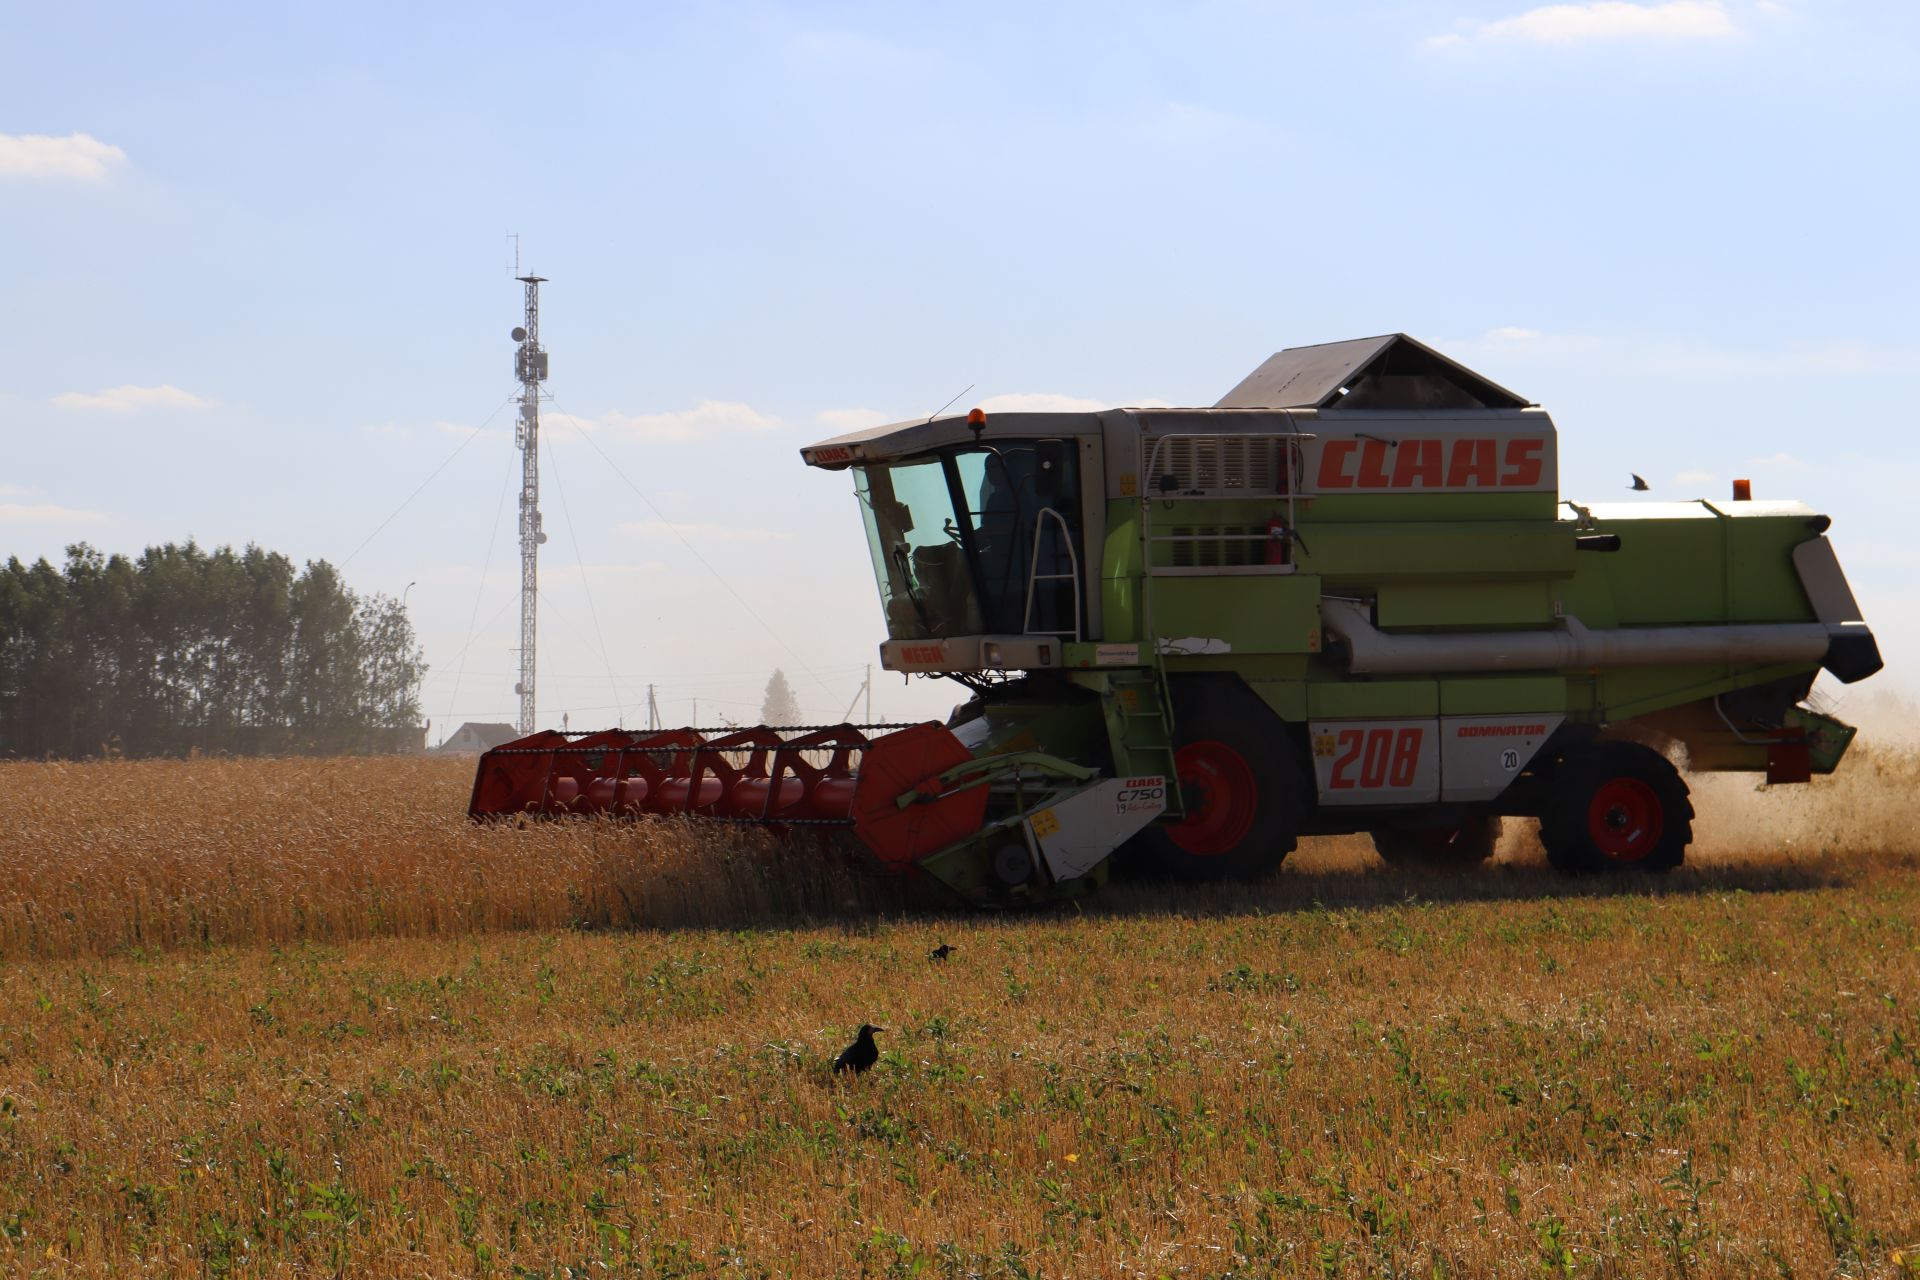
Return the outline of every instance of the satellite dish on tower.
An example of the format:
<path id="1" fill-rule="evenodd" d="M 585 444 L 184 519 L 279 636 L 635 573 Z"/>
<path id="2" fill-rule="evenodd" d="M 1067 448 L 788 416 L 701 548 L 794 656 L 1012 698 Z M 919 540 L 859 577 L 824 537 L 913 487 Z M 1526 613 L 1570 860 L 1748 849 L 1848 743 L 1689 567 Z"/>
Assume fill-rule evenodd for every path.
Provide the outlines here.
<path id="1" fill-rule="evenodd" d="M 511 339 L 517 342 L 521 342 L 525 340 L 527 336 L 527 332 L 524 328 L 516 326 L 511 331 Z"/>

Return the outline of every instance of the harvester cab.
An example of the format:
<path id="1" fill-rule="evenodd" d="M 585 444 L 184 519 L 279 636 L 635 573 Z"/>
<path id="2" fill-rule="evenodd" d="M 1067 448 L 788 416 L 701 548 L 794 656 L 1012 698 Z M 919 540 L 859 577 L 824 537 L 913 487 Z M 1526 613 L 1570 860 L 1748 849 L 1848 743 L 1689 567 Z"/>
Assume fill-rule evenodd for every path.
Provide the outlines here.
<path id="1" fill-rule="evenodd" d="M 1464 863 L 1489 856 L 1502 816 L 1537 817 L 1550 859 L 1565 870 L 1668 869 L 1682 861 L 1693 819 L 1677 757 L 1692 771 L 1743 770 L 1789 784 L 1835 769 L 1854 731 L 1806 703 L 1820 668 L 1849 683 L 1877 671 L 1880 657 L 1825 534 L 1829 519 L 1794 501 L 1583 504 L 1560 500 L 1554 423 L 1530 402 L 1402 334 L 1278 352 L 1212 408 L 950 416 L 877 427 L 803 448 L 807 465 L 853 473 L 886 630 L 885 669 L 957 680 L 971 695 L 946 724 L 534 736 L 490 752 L 479 765 L 472 814 L 680 814 L 777 825 L 844 825 L 882 864 L 928 874 L 977 904 L 1035 902 L 1091 891 L 1117 869 L 1177 880 L 1241 879 L 1273 870 L 1302 834 L 1367 832 L 1387 860 Z"/>

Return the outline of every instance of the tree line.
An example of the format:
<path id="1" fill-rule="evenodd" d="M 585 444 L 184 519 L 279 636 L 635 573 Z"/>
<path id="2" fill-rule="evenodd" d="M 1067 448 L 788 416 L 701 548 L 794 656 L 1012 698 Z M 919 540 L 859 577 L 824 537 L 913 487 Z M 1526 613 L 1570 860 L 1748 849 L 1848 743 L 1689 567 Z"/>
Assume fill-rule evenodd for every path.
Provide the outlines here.
<path id="1" fill-rule="evenodd" d="M 400 602 L 383 595 L 357 596 L 324 560 L 298 568 L 286 556 L 254 546 L 206 550 L 191 542 L 148 548 L 135 559 L 82 544 L 70 546 L 64 567 L 10 558 L 0 574 L 0 757 L 165 756 L 190 754 L 327 754 L 390 750 L 418 743 L 423 655 Z"/>

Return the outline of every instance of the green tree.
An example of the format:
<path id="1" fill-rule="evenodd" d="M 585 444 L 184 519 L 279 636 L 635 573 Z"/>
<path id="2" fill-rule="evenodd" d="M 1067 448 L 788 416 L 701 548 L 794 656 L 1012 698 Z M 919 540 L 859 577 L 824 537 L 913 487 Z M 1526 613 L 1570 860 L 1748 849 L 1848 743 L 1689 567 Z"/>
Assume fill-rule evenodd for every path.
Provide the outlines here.
<path id="1" fill-rule="evenodd" d="M 175 755 L 198 751 L 229 753 L 331 753 L 390 749 L 419 718 L 418 686 L 426 668 L 405 611 L 390 596 L 356 596 L 325 561 L 297 569 L 286 556 L 254 546 L 206 550 L 190 542 L 148 548 L 135 560 L 80 544 L 69 548 L 65 568 L 10 559 L 0 571 L 0 756 Z"/>
<path id="2" fill-rule="evenodd" d="M 802 712 L 788 681 L 781 669 L 775 668 L 766 687 L 761 710 L 761 723 L 771 725 L 797 725 L 802 720 Z"/>

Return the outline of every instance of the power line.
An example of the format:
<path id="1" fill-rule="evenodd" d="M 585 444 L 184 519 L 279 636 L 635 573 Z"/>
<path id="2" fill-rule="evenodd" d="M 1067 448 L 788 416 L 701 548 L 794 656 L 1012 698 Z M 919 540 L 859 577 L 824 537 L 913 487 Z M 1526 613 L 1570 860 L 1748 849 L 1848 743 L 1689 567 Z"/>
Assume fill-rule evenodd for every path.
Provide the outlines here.
<path id="1" fill-rule="evenodd" d="M 702 673 L 670 674 L 664 682 L 657 680 L 649 681 L 644 678 L 646 673 L 635 671 L 616 671 L 613 678 L 624 683 L 652 683 L 656 689 L 663 691 L 682 691 L 695 688 L 735 687 L 744 689 L 764 687 L 765 677 L 757 675 L 748 675 L 733 679 L 726 678 L 730 673 L 704 673 L 714 678 L 702 679 Z M 547 680 L 604 687 L 603 674 L 579 675 L 555 675 L 549 672 Z M 509 671 L 486 670 L 471 670 L 466 673 L 481 678 L 505 678 L 515 673 Z M 512 601 L 507 599 L 489 621 L 495 621 Z M 854 666 L 845 673 L 850 675 L 862 669 Z M 551 594 L 545 597 L 550 604 Z"/>
<path id="2" fill-rule="evenodd" d="M 563 481 L 557 467 L 556 451 L 551 437 L 546 440 L 549 466 L 561 498 L 563 513 L 574 548 L 596 641 L 606 670 L 610 690 L 618 705 L 621 695 L 615 680 L 592 592 L 587 570 L 578 539 L 576 526 L 572 520 Z M 623 706 L 620 710 L 620 721 L 624 720 Z"/>
<path id="3" fill-rule="evenodd" d="M 514 397 L 510 394 L 470 434 L 463 438 L 451 453 L 370 533 L 362 541 L 339 565 L 342 570 L 396 518 L 472 441 L 483 433 L 485 428 Z"/>
<path id="4" fill-rule="evenodd" d="M 826 683 L 785 640 L 696 548 L 666 516 L 662 510 L 579 425 L 580 419 L 555 402 L 555 407 L 564 413 L 577 434 L 590 445 L 609 467 L 646 505 L 696 560 L 776 642 L 815 683 L 821 692 L 830 693 Z"/>
<path id="5" fill-rule="evenodd" d="M 457 670 L 446 720 L 451 721 L 460 683 L 464 675 L 465 661 L 474 639 L 475 623 L 486 583 L 508 488 L 513 477 L 510 470 L 503 481 L 477 587 L 466 636 L 458 656 L 459 666 Z M 500 615 L 497 611 L 488 626 Z M 499 612 L 504 612 L 504 604 Z"/>
<path id="6" fill-rule="evenodd" d="M 571 618 L 561 612 L 553 605 L 550 596 L 542 590 L 539 594 L 549 613 L 556 617 L 568 628 L 576 634 L 584 638 L 584 632 Z M 622 699 L 622 692 L 616 685 L 612 690 L 613 695 L 617 700 Z M 624 702 L 616 702 L 615 709 L 624 717 Z M 603 708 L 570 708 L 574 709 L 605 709 Z M 609 666 L 609 676 L 611 679 L 611 671 Z"/>
<path id="7" fill-rule="evenodd" d="M 614 703 L 593 705 L 578 705 L 549 709 L 549 714 L 602 711 L 615 709 Z M 802 714 L 806 716 L 810 712 L 820 712 L 813 719 L 821 723 L 838 723 L 831 718 L 831 708 L 822 707 L 818 704 L 802 704 Z M 693 701 L 700 702 L 710 702 L 721 706 L 756 707 L 760 704 L 756 700 L 722 699 L 710 699 L 703 696 Z M 466 712 L 469 717 L 510 714 L 511 709 L 484 709 Z"/>

